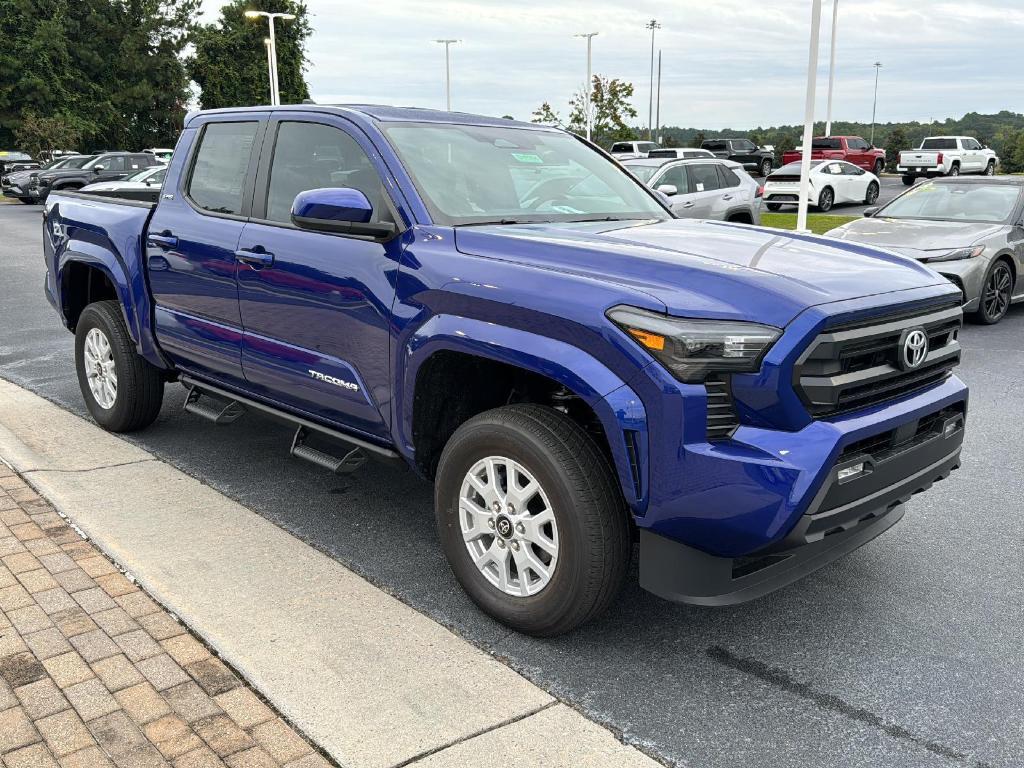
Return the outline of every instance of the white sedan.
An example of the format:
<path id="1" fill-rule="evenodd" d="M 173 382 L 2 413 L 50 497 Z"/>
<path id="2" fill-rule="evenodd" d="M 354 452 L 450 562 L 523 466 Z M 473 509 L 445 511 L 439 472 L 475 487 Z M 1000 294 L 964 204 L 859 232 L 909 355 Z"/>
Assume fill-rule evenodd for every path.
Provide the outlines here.
<path id="1" fill-rule="evenodd" d="M 812 160 L 810 166 L 808 203 L 822 212 L 828 212 L 835 204 L 850 203 L 873 205 L 879 197 L 880 181 L 875 174 L 844 161 Z M 777 212 L 783 205 L 796 206 L 799 199 L 801 163 L 797 162 L 783 166 L 769 175 L 764 184 L 763 198 L 769 210 Z"/>
<path id="2" fill-rule="evenodd" d="M 114 180 L 86 185 L 79 191 L 86 192 L 97 192 L 116 193 L 130 191 L 142 191 L 154 189 L 159 190 L 163 182 L 167 167 L 162 165 L 146 168 L 123 179 Z"/>

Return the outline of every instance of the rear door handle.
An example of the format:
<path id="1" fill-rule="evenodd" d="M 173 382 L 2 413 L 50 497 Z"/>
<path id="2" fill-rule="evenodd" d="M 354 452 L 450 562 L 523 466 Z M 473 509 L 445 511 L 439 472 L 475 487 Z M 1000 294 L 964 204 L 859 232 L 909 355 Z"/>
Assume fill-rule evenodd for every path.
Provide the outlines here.
<path id="1" fill-rule="evenodd" d="M 732 194 L 723 194 L 722 199 L 727 201 L 732 199 Z"/>
<path id="2" fill-rule="evenodd" d="M 263 251 L 258 252 L 256 251 L 241 249 L 234 252 L 235 259 L 240 262 L 256 267 L 269 267 L 273 265 L 274 259 L 274 254 Z"/>
<path id="3" fill-rule="evenodd" d="M 160 234 L 148 234 L 147 239 L 148 245 L 165 249 L 172 249 L 177 247 L 178 243 L 178 238 L 172 235 L 168 230 Z"/>

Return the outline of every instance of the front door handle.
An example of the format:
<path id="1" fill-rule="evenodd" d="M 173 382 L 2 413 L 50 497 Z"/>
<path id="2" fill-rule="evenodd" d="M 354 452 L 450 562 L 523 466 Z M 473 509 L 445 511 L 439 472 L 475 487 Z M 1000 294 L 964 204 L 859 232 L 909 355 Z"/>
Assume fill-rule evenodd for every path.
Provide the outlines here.
<path id="1" fill-rule="evenodd" d="M 235 259 L 240 262 L 245 263 L 254 267 L 269 267 L 273 265 L 274 259 L 274 254 L 263 251 L 257 251 L 242 249 L 234 252 Z"/>
<path id="2" fill-rule="evenodd" d="M 178 238 L 174 236 L 167 230 L 159 234 L 148 234 L 147 239 L 148 245 L 165 249 L 172 249 L 177 247 L 178 243 Z"/>
<path id="3" fill-rule="evenodd" d="M 691 201 L 688 201 L 681 203 L 681 207 L 684 208 L 690 208 L 694 207 L 695 204 Z"/>

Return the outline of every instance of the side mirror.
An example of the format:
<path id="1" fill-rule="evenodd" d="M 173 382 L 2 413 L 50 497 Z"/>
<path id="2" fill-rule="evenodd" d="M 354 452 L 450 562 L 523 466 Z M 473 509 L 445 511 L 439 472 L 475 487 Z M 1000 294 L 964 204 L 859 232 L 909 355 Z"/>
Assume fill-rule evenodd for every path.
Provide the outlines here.
<path id="1" fill-rule="evenodd" d="M 656 187 L 656 191 L 666 196 L 670 197 L 676 195 L 678 192 L 676 185 L 666 184 L 661 184 Z"/>
<path id="2" fill-rule="evenodd" d="M 105 169 L 103 165 L 96 165 L 98 166 L 93 166 L 93 174 L 98 173 Z"/>
<path id="3" fill-rule="evenodd" d="M 395 225 L 389 222 L 371 222 L 374 212 L 371 204 L 363 192 L 352 187 L 309 189 L 299 193 L 294 200 L 291 211 L 291 220 L 294 225 L 302 229 L 379 238 L 386 238 L 395 232 Z"/>
<path id="4" fill-rule="evenodd" d="M 867 207 L 863 212 L 863 217 L 872 217 L 880 210 L 880 206 Z"/>

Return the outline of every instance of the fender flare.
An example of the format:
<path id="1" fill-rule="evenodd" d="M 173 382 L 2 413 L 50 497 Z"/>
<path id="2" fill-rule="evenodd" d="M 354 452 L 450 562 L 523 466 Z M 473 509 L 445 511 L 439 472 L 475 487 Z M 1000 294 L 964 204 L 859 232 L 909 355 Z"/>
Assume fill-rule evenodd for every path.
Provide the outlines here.
<path id="1" fill-rule="evenodd" d="M 397 356 L 394 424 L 397 448 L 415 466 L 412 425 L 416 383 L 419 370 L 434 354 L 443 351 L 457 352 L 507 364 L 545 376 L 568 388 L 594 410 L 605 432 L 623 495 L 634 514 L 642 515 L 648 500 L 647 472 L 649 449 L 646 411 L 640 398 L 630 386 L 601 362 L 583 350 L 568 343 L 519 329 L 453 315 L 435 315 L 417 329 L 400 349 Z"/>

